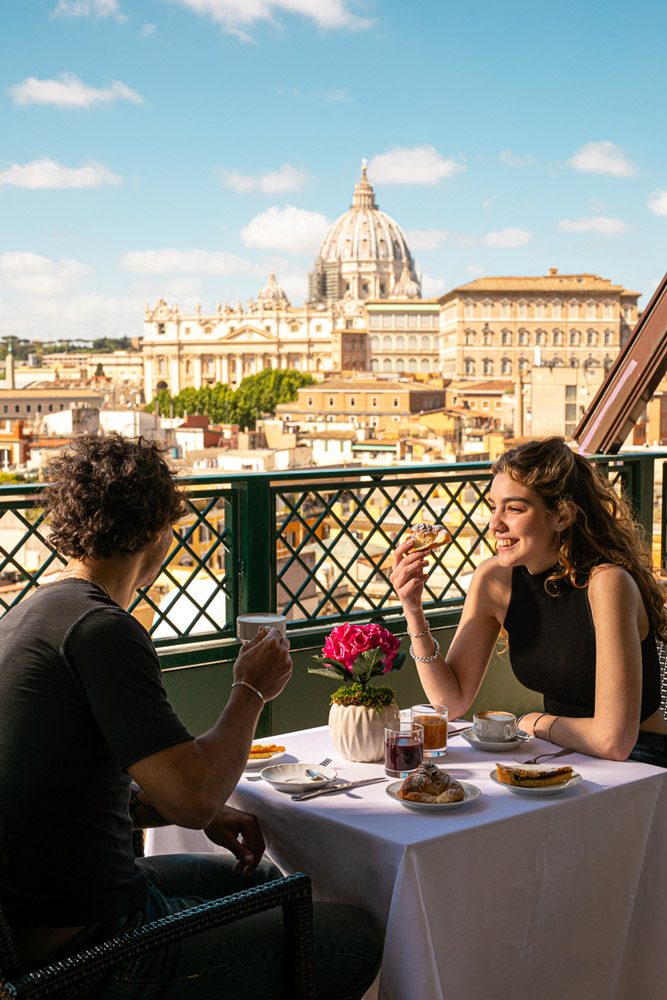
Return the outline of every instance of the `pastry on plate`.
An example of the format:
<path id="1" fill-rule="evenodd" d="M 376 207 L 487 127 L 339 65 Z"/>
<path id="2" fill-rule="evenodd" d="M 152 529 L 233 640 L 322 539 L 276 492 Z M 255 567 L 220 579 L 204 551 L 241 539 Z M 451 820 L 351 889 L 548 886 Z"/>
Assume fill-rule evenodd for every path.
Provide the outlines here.
<path id="1" fill-rule="evenodd" d="M 412 525 L 406 533 L 406 541 L 412 541 L 413 544 L 412 551 L 429 551 L 450 541 L 452 536 L 448 530 L 441 523 L 431 523 L 423 522 Z"/>
<path id="2" fill-rule="evenodd" d="M 285 747 L 283 746 L 272 744 L 265 745 L 259 744 L 255 744 L 251 746 L 249 753 L 249 760 L 254 760 L 269 759 L 278 753 L 285 752 Z"/>
<path id="3" fill-rule="evenodd" d="M 464 798 L 465 794 L 463 786 L 445 771 L 439 769 L 433 762 L 422 762 L 415 771 L 408 775 L 397 793 L 400 798 L 409 801 L 431 803 L 448 803 L 460 801 Z"/>
<path id="4" fill-rule="evenodd" d="M 570 765 L 557 766 L 546 764 L 523 764 L 501 763 L 496 762 L 496 771 L 498 780 L 502 783 L 519 787 L 538 788 L 566 783 L 573 778 L 573 769 Z"/>

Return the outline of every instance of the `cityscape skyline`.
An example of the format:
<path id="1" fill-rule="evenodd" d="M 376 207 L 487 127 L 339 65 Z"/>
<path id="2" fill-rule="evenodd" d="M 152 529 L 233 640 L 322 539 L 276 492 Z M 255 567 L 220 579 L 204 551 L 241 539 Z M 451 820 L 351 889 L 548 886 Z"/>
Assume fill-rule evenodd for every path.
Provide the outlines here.
<path id="1" fill-rule="evenodd" d="M 627 14 L 616 0 L 606 5 L 603 19 L 592 5 L 565 4 L 526 12 L 525 4 L 479 4 L 472 10 L 430 0 L 413 8 L 388 0 L 169 0 L 42 0 L 4 10 L 4 48 L 0 82 L 0 118 L 5 138 L 0 165 L 0 335 L 42 338 L 141 335 L 144 305 L 163 297 L 186 308 L 254 297 L 272 269 L 293 303 L 303 302 L 312 262 L 328 225 L 348 208 L 363 156 L 381 208 L 400 223 L 421 273 L 425 298 L 485 275 L 593 272 L 640 292 L 645 304 L 663 273 L 667 224 L 667 157 L 660 122 L 666 89 L 659 44 L 667 13 L 652 1 L 638 8 L 648 30 L 635 40 L 622 30 Z"/>

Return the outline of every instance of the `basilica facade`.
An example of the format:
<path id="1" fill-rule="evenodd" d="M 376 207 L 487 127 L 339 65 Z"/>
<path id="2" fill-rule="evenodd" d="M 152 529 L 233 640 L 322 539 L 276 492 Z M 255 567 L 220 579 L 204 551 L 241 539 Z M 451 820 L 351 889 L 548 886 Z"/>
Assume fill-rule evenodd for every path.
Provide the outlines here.
<path id="1" fill-rule="evenodd" d="M 163 300 L 145 311 L 142 347 L 144 396 L 149 403 L 161 387 L 176 395 L 183 388 L 225 383 L 236 389 L 242 379 L 266 368 L 294 369 L 322 377 L 330 373 L 362 371 L 398 375 L 441 376 L 448 379 L 513 378 L 526 374 L 535 366 L 608 369 L 636 322 L 638 293 L 593 274 L 560 274 L 555 267 L 542 277 L 482 277 L 433 299 L 422 299 L 420 279 L 404 234 L 397 222 L 379 208 L 364 165 L 349 209 L 333 222 L 323 239 L 308 282 L 308 300 L 301 306 L 292 306 L 273 273 L 253 301 L 218 304 L 212 313 L 204 313 L 199 305 L 189 314 Z"/>
<path id="2" fill-rule="evenodd" d="M 364 164 L 360 180 L 355 186 L 351 207 L 332 224 L 323 240 L 309 279 L 309 296 L 304 306 L 292 306 L 272 273 L 254 301 L 217 304 L 213 313 L 204 313 L 198 305 L 193 313 L 181 313 L 178 306 L 162 300 L 145 310 L 142 348 L 146 402 L 151 400 L 158 388 L 168 388 L 173 395 L 188 386 L 196 387 L 221 382 L 237 387 L 242 378 L 268 368 L 288 368 L 322 375 L 332 371 L 368 369 L 369 362 L 365 303 L 371 300 L 412 300 L 420 298 L 421 288 L 412 256 L 400 226 L 378 207 Z"/>

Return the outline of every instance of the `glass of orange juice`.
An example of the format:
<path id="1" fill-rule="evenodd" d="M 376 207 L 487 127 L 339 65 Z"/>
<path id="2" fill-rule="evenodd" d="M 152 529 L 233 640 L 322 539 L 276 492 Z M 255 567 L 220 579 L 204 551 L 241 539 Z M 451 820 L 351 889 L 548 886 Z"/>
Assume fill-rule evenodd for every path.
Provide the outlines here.
<path id="1" fill-rule="evenodd" d="M 411 707 L 411 720 L 413 725 L 423 725 L 424 737 L 424 758 L 430 758 L 446 756 L 447 752 L 448 708 L 441 704 L 420 704 Z"/>

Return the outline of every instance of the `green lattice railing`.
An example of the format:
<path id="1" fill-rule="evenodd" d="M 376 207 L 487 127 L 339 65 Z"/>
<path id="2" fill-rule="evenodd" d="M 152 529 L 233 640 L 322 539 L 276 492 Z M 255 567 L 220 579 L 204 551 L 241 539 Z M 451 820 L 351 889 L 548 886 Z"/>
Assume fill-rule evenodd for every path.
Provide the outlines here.
<path id="1" fill-rule="evenodd" d="M 174 542 L 154 587 L 138 593 L 131 609 L 150 631 L 163 656 L 193 657 L 200 643 L 232 644 L 236 615 L 247 610 L 283 610 L 289 617 L 293 642 L 315 629 L 325 631 L 337 622 L 381 616 L 400 625 L 400 608 L 390 585 L 391 552 L 410 524 L 423 520 L 443 520 L 452 532 L 452 543 L 432 554 L 424 598 L 435 626 L 457 616 L 475 566 L 493 551 L 485 499 L 491 477 L 487 463 L 453 465 L 300 471 L 266 474 L 194 477 L 182 480 L 189 512 L 174 532 Z M 0 487 L 0 615 L 32 592 L 33 588 L 53 580 L 65 561 L 51 546 L 39 502 L 43 485 Z M 616 487 L 625 489 L 648 533 L 659 542 L 662 568 L 667 566 L 665 547 L 665 491 L 659 492 L 655 508 L 654 459 L 663 456 L 629 455 L 599 458 Z"/>

